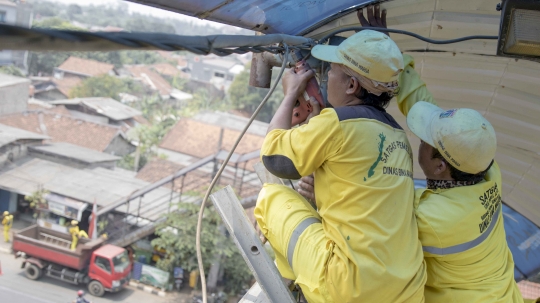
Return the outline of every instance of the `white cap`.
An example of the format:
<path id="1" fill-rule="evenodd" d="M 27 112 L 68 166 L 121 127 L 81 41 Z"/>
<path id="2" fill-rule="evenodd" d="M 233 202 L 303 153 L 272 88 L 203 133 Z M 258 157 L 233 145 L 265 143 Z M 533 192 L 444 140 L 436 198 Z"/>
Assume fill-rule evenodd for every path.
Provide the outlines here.
<path id="1" fill-rule="evenodd" d="M 422 140 L 437 149 L 448 163 L 457 169 L 465 173 L 476 174 L 486 170 L 495 156 L 496 148 L 496 136 L 495 131 L 491 124 L 478 112 L 472 109 L 462 108 L 447 110 L 446 111 L 428 102 L 418 101 L 410 110 L 407 116 L 407 123 L 411 131 Z"/>
<path id="2" fill-rule="evenodd" d="M 403 56 L 396 43 L 385 34 L 371 30 L 362 30 L 343 41 L 339 46 L 325 45 L 316 45 L 311 52 L 313 56 L 321 60 L 345 65 L 366 78 L 385 83 L 397 81 L 399 73 L 404 69 Z"/>

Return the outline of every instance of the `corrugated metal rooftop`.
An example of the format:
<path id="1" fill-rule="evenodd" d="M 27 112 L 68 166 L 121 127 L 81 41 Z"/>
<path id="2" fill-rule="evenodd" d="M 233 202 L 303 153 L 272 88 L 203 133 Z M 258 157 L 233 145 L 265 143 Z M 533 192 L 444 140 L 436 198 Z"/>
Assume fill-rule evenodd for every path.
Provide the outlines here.
<path id="1" fill-rule="evenodd" d="M 0 147 L 19 140 L 28 140 L 26 139 L 42 140 L 51 139 L 48 136 L 35 133 L 1 124 L 0 125 Z"/>
<path id="2" fill-rule="evenodd" d="M 80 98 L 60 100 L 49 102 L 50 104 L 61 105 L 82 105 L 90 108 L 95 111 L 99 114 L 107 117 L 113 120 L 118 121 L 129 119 L 143 114 L 141 112 L 133 108 L 123 104 L 111 98 L 99 97 L 93 97 L 91 98 Z"/>
<path id="3" fill-rule="evenodd" d="M 100 152 L 90 149 L 68 143 L 62 142 L 53 143 L 39 146 L 28 147 L 30 150 L 39 152 L 44 154 L 68 158 L 76 160 L 82 162 L 91 164 L 92 163 L 96 163 L 114 161 L 121 159 L 120 157 Z"/>

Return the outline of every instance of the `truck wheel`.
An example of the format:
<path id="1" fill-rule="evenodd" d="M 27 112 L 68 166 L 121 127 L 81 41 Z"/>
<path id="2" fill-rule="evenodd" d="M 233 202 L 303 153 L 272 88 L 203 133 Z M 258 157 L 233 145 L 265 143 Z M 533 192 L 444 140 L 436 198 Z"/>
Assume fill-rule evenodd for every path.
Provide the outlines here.
<path id="1" fill-rule="evenodd" d="M 94 296 L 99 297 L 103 296 L 105 291 L 102 285 L 99 281 L 93 280 L 88 285 L 88 289 L 90 294 Z"/>
<path id="2" fill-rule="evenodd" d="M 28 263 L 26 268 L 25 270 L 25 274 L 28 279 L 35 280 L 39 279 L 42 275 L 42 270 L 34 264 Z"/>

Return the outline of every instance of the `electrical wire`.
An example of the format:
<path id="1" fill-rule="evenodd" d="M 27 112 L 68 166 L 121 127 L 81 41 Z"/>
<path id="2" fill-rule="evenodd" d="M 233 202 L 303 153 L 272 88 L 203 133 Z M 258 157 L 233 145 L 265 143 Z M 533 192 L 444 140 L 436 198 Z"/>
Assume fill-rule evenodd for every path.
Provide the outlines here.
<path id="1" fill-rule="evenodd" d="M 422 36 L 408 31 L 395 29 L 375 27 L 368 27 L 354 26 L 352 27 L 348 27 L 335 30 L 324 36 L 323 38 L 319 39 L 319 44 L 325 43 L 328 39 L 337 34 L 348 31 L 374 30 L 384 32 L 394 33 L 406 35 L 414 37 L 422 41 L 427 42 L 433 44 L 450 44 L 470 40 L 482 39 L 491 40 L 496 40 L 500 37 L 496 36 L 476 35 L 463 37 L 454 39 L 440 40 L 436 40 L 428 38 Z"/>
<path id="2" fill-rule="evenodd" d="M 207 303 L 206 280 L 205 278 L 204 265 L 202 261 L 202 253 L 200 240 L 202 227 L 202 220 L 207 200 L 213 188 L 217 182 L 228 163 L 229 160 L 249 127 L 252 123 L 257 115 L 273 93 L 281 78 L 287 64 L 287 60 L 283 60 L 280 72 L 277 78 L 265 97 L 259 105 L 238 137 L 231 150 L 222 164 L 219 170 L 216 174 L 211 183 L 202 201 L 197 222 L 196 239 L 196 249 L 201 283 L 203 303 Z M 284 43 L 284 50 L 286 55 L 288 53 L 289 49 L 288 45 Z"/>
<path id="3" fill-rule="evenodd" d="M 217 182 L 233 153 L 249 127 L 257 115 L 274 91 L 278 84 L 285 69 L 287 63 L 286 56 L 283 56 L 283 61 L 279 75 L 271 88 L 263 100 L 257 108 L 240 134 L 228 155 L 222 164 L 219 170 L 213 179 L 202 201 L 198 217 L 196 235 L 196 247 L 199 270 L 201 281 L 203 303 L 207 303 L 207 293 L 204 266 L 202 259 L 201 240 L 202 220 L 204 213 L 204 209 L 209 196 L 213 188 Z M 348 27 L 333 31 L 318 40 L 319 44 L 324 43 L 331 37 L 339 33 L 349 31 L 359 31 L 368 29 L 400 34 L 408 35 L 429 43 L 436 44 L 448 44 L 477 39 L 498 39 L 498 36 L 483 36 L 479 35 L 473 36 L 468 36 L 454 39 L 442 40 L 436 40 L 424 37 L 414 33 L 402 30 L 373 27 Z M 289 48 L 286 43 L 283 48 L 273 47 L 276 51 L 280 50 L 287 54 L 289 50 Z M 290 180 L 292 186 L 294 186 Z"/>

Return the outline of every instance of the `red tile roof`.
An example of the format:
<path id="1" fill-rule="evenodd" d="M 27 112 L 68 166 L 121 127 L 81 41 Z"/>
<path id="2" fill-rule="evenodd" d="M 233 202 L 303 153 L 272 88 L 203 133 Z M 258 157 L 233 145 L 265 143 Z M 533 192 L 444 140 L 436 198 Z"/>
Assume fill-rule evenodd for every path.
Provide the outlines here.
<path id="1" fill-rule="evenodd" d="M 160 147 L 199 158 L 203 158 L 215 153 L 220 149 L 230 151 L 240 132 L 235 130 L 225 129 L 223 136 L 222 145 L 219 149 L 218 144 L 221 127 L 189 119 L 182 119 L 170 130 L 161 142 Z M 252 152 L 261 148 L 264 137 L 251 134 L 245 134 L 234 153 L 243 154 Z"/>
<path id="2" fill-rule="evenodd" d="M 62 79 L 58 79 L 54 78 L 52 81 L 55 85 L 58 90 L 64 95 L 66 96 L 66 98 L 70 97 L 71 90 L 81 83 L 83 79 L 76 77 L 65 77 Z"/>
<path id="3" fill-rule="evenodd" d="M 84 59 L 76 57 L 71 56 L 57 68 L 64 71 L 71 72 L 84 75 L 92 76 L 96 76 L 108 73 L 114 69 L 114 65 L 100 62 L 94 60 Z"/>
<path id="4" fill-rule="evenodd" d="M 153 89 L 158 90 L 161 95 L 170 95 L 172 88 L 168 81 L 166 80 L 157 73 L 146 66 L 142 65 L 136 65 L 134 66 L 130 66 L 126 67 L 133 76 L 140 79 L 144 83 L 148 85 Z"/>
<path id="5" fill-rule="evenodd" d="M 180 74 L 182 72 L 174 66 L 170 64 L 164 63 L 160 63 L 158 64 L 154 64 L 150 66 L 150 68 L 163 75 L 173 77 Z"/>
<path id="6" fill-rule="evenodd" d="M 166 160 L 160 159 L 156 159 L 149 162 L 137 173 L 136 178 L 152 183 L 156 182 L 177 172 L 183 168 L 182 165 Z M 197 170 L 187 173 L 182 181 L 180 178 L 175 181 L 174 187 L 176 192 L 181 192 L 195 191 L 201 194 L 204 194 L 212 180 L 212 174 Z M 250 197 L 257 194 L 260 190 L 262 186 L 254 186 L 245 182 L 242 186 L 242 190 L 239 196 L 242 198 Z M 229 177 L 223 176 L 215 187 L 218 188 L 228 185 L 236 184 L 235 189 L 238 194 L 240 183 L 239 177 L 235 182 Z M 171 189 L 172 183 L 168 183 L 164 187 Z M 183 183 L 183 190 L 181 187 Z"/>
<path id="7" fill-rule="evenodd" d="M 84 147 L 99 151 L 104 151 L 114 138 L 119 134 L 120 130 L 118 127 L 99 124 L 69 117 L 55 113 L 35 111 L 4 116 L 0 117 L 0 123 L 10 126 L 41 134 L 45 134 L 51 137 L 53 142 L 65 142 Z M 42 122 L 42 127 L 40 127 L 40 115 Z"/>

